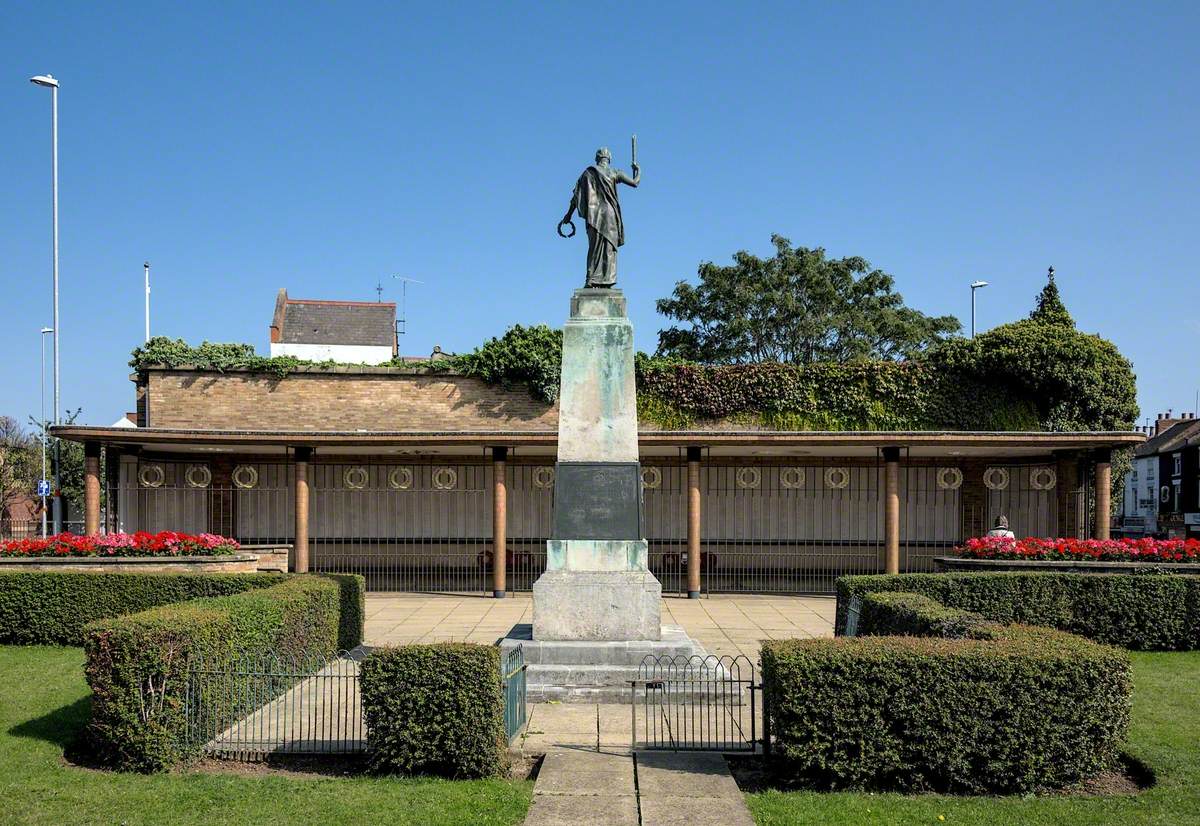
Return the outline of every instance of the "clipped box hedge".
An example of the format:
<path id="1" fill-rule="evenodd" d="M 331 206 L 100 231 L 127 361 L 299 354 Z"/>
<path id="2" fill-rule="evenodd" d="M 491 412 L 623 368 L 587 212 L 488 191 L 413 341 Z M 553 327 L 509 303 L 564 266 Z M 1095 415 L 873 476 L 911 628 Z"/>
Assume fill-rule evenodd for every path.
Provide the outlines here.
<path id="1" fill-rule="evenodd" d="M 768 641 L 762 646 L 762 675 L 778 769 L 820 788 L 968 793 L 1025 793 L 1064 786 L 1095 775 L 1113 765 L 1128 727 L 1131 701 L 1131 671 L 1127 653 L 1052 629 L 1021 626 L 979 626 L 977 618 L 960 617 L 957 627 L 992 639 L 897 636 Z M 927 605 L 886 599 L 875 603 L 875 630 L 885 630 L 884 614 L 894 612 L 900 628 L 912 628 L 914 623 L 944 628 L 950 616 L 940 605 L 926 614 Z"/>
<path id="2" fill-rule="evenodd" d="M 900 592 L 872 592 L 863 595 L 858 630 L 861 635 L 893 635 L 958 639 L 996 639 L 1002 627 L 979 614 L 947 607 L 921 594 Z"/>
<path id="3" fill-rule="evenodd" d="M 92 573 L 84 572 L 0 572 L 0 644 L 29 645 L 82 645 L 84 628 L 91 622 L 146 610 L 158 606 L 204 597 L 225 596 L 274 586 L 291 576 L 271 573 L 253 574 Z M 334 581 L 340 589 L 340 626 L 338 647 L 348 650 L 362 643 L 365 612 L 365 581 L 361 575 L 330 574 L 320 575 Z"/>
<path id="4" fill-rule="evenodd" d="M 237 657 L 268 655 L 306 659 L 317 653 L 333 653 L 339 644 L 343 584 L 328 577 L 296 576 L 280 580 L 275 585 L 226 596 L 179 602 L 93 623 L 85 629 L 85 675 L 92 690 L 92 716 L 87 730 L 89 743 L 99 761 L 121 770 L 160 771 L 197 754 L 202 743 L 189 741 L 185 703 L 188 658 L 202 657 L 209 665 Z M 227 697 L 191 697 L 193 708 L 230 702 Z"/>
<path id="5" fill-rule="evenodd" d="M 157 606 L 204 597 L 224 596 L 272 586 L 281 582 L 279 574 L 210 574 L 39 572 L 0 573 L 0 643 L 22 645 L 82 645 L 84 628 L 93 621 L 141 611 Z"/>
<path id="6" fill-rule="evenodd" d="M 452 778 L 481 778 L 501 775 L 507 769 L 507 747 L 503 717 L 503 698 L 498 648 L 462 642 L 375 649 L 362 663 L 360 677 L 363 716 L 368 729 L 368 750 L 373 771 L 406 775 L 429 774 Z"/>
<path id="7" fill-rule="evenodd" d="M 844 632 L 847 607 L 853 597 L 879 591 L 921 593 L 949 607 L 971 611 L 997 622 L 1046 626 L 1133 650 L 1200 650 L 1200 577 L 1175 574 L 1089 574 L 1042 572 L 996 572 L 846 576 L 837 580 L 837 634 Z"/>

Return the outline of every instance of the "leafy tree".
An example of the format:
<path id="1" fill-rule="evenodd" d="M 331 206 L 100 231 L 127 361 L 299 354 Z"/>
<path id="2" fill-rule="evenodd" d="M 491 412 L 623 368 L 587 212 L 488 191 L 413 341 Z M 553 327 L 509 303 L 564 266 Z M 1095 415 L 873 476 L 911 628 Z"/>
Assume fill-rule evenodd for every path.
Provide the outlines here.
<path id="1" fill-rule="evenodd" d="M 1048 271 L 1048 282 L 1037 298 L 1034 310 L 1029 315 L 1030 320 L 1046 324 L 1057 325 L 1075 328 L 1075 323 L 1062 300 L 1054 278 L 1054 268 L 1050 267 Z"/>
<path id="2" fill-rule="evenodd" d="M 953 316 L 931 317 L 905 306 L 891 276 L 860 257 L 829 259 L 823 249 L 794 248 L 786 238 L 772 235 L 776 256 L 765 260 L 742 250 L 735 254 L 732 267 L 706 262 L 699 266 L 699 285 L 678 281 L 671 297 L 658 300 L 656 309 L 666 317 L 687 324 L 659 331 L 658 355 L 706 363 L 751 363 L 771 361 L 807 364 L 818 362 L 909 359 L 961 328 Z"/>
<path id="3" fill-rule="evenodd" d="M 526 382 L 533 397 L 552 403 L 558 398 L 561 363 L 562 331 L 543 325 L 530 326 L 514 325 L 501 337 L 490 339 L 471 353 L 453 356 L 445 360 L 430 362 L 428 367 L 435 370 L 449 367 L 467 375 L 476 376 L 490 383 L 507 387 Z"/>
<path id="4" fill-rule="evenodd" d="M 33 495 L 36 487 L 36 481 L 40 476 L 40 451 L 38 441 L 12 417 L 0 416 L 0 518 L 8 513 L 9 507 Z"/>

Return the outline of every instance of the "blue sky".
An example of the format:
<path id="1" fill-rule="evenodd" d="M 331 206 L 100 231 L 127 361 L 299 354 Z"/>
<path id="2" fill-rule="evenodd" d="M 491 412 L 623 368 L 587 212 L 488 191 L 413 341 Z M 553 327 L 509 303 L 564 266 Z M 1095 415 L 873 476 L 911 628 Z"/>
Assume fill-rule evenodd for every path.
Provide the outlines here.
<path id="1" fill-rule="evenodd" d="M 969 282 L 981 277 L 979 324 L 983 329 L 1027 314 L 1051 263 L 1079 327 L 1111 337 L 1136 366 L 1143 418 L 1166 408 L 1191 409 L 1200 378 L 1200 280 L 1196 276 L 1200 142 L 1200 5 L 1183 3 L 885 4 L 191 4 L 54 4 L 53 9 L 9 1 L 0 8 L 0 271 L 6 312 L 0 330 L 0 411 L 22 419 L 38 410 L 38 329 L 49 322 L 49 94 L 27 80 L 45 72 L 60 78 L 62 384 L 64 408 L 82 407 L 81 421 L 106 425 L 134 403 L 125 361 L 142 336 L 142 260 L 153 262 L 153 333 L 201 341 L 249 341 L 265 353 L 275 291 L 285 286 L 294 297 L 372 300 L 381 279 L 386 300 L 398 298 L 397 273 L 425 282 L 409 288 L 406 354 L 465 350 L 516 322 L 560 324 L 581 274 L 586 242 L 554 235 L 575 178 L 601 143 L 627 168 L 630 133 L 638 133 L 643 186 L 622 192 L 628 233 L 619 268 L 641 349 L 653 350 L 661 322 L 652 305 L 705 260 L 726 261 L 739 248 L 767 255 L 772 231 L 838 256 L 860 254 L 892 274 L 910 306 L 969 319 Z"/>

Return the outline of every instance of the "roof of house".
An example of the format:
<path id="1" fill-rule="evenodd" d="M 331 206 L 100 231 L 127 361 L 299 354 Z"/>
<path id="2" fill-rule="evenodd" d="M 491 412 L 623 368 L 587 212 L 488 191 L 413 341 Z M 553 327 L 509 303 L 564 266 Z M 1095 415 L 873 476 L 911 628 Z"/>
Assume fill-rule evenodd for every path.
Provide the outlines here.
<path id="1" fill-rule="evenodd" d="M 370 302 L 293 299 L 288 297 L 285 288 L 278 293 L 271 331 L 271 342 L 278 343 L 335 345 L 361 345 L 395 347 L 396 307 L 395 302 Z"/>
<path id="2" fill-rule="evenodd" d="M 1197 443 L 1200 439 L 1200 418 L 1193 418 L 1180 421 L 1146 441 L 1135 450 L 1135 457 L 1146 457 L 1178 450 Z"/>

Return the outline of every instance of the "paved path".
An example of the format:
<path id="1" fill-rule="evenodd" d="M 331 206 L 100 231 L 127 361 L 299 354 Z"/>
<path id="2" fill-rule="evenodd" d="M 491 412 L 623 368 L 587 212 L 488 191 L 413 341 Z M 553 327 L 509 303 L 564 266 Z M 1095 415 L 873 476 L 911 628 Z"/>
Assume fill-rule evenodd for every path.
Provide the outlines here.
<path id="1" fill-rule="evenodd" d="M 712 655 L 745 655 L 756 663 L 761 639 L 832 636 L 835 601 L 833 597 L 754 595 L 715 595 L 697 600 L 668 596 L 662 600 L 662 623 L 681 626 Z M 396 645 L 416 642 L 465 641 L 491 644 L 506 635 L 515 624 L 532 622 L 532 602 L 528 594 L 513 595 L 501 601 L 480 595 L 448 595 L 372 593 L 366 596 L 366 642 L 370 645 Z"/>
<path id="2" fill-rule="evenodd" d="M 709 753 L 640 752 L 634 755 L 578 750 L 557 750 L 547 753 L 536 781 L 532 805 L 525 821 L 526 826 L 642 826 L 703 826 L 710 823 L 725 826 L 753 826 L 753 820 L 722 755 Z"/>

